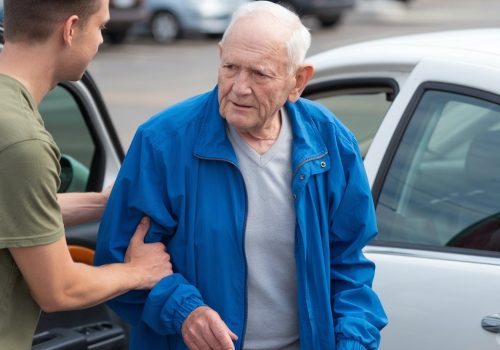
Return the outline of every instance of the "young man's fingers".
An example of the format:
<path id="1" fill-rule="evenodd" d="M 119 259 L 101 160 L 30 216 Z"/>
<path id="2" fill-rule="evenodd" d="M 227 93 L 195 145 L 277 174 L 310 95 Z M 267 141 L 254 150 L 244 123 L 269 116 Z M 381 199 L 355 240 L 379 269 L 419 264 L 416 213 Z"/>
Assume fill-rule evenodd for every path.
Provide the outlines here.
<path id="1" fill-rule="evenodd" d="M 131 240 L 143 243 L 146 235 L 150 227 L 150 218 L 146 216 L 141 219 L 141 220 L 137 227 L 135 232 Z"/>

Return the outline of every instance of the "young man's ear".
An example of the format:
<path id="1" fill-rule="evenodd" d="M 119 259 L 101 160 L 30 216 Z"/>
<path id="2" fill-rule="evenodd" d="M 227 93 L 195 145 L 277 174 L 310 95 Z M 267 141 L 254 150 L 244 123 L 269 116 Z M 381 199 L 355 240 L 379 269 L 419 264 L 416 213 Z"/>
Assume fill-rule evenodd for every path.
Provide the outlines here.
<path id="1" fill-rule="evenodd" d="M 310 64 L 300 64 L 295 74 L 295 85 L 288 97 L 289 102 L 296 102 L 300 97 L 307 84 L 310 80 L 314 74 L 314 67 Z"/>
<path id="2" fill-rule="evenodd" d="M 79 21 L 79 17 L 77 15 L 73 15 L 69 17 L 64 21 L 63 30 L 63 39 L 65 46 L 71 47 L 72 43 L 74 39 L 75 31 L 75 29 Z"/>

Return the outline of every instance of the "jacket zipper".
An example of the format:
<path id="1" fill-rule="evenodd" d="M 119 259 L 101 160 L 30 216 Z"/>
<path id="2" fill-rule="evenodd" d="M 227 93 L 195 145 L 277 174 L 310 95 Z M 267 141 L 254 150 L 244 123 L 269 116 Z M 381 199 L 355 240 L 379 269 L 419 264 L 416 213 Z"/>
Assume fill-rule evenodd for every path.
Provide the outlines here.
<path id="1" fill-rule="evenodd" d="M 302 166 L 311 161 L 313 161 L 322 158 L 328 154 L 328 152 L 324 152 L 324 153 L 318 155 L 310 158 L 305 159 L 299 163 L 295 169 L 293 171 L 292 175 L 292 179 L 294 178 L 296 174 Z"/>
<path id="2" fill-rule="evenodd" d="M 306 163 L 322 158 L 328 154 L 328 152 L 324 152 L 324 153 L 305 159 L 299 163 L 292 173 L 292 179 L 294 179 L 297 173 Z M 306 300 L 304 300 L 307 311 L 309 324 L 311 329 L 311 332 L 314 333 L 315 329 L 313 324 L 311 320 L 310 309 L 311 308 L 308 301 L 306 296 Z M 309 288 L 307 278 L 304 281 L 304 290 L 308 291 Z M 315 338 L 316 338 L 313 333 L 312 336 L 313 348 L 315 348 L 315 342 L 316 344 Z M 292 186 L 292 192 L 296 200 L 297 200 L 296 192 L 295 194 L 293 191 L 293 184 Z M 306 292 L 306 295 L 310 293 Z M 300 325 L 300 321 L 299 319 L 299 323 Z"/>

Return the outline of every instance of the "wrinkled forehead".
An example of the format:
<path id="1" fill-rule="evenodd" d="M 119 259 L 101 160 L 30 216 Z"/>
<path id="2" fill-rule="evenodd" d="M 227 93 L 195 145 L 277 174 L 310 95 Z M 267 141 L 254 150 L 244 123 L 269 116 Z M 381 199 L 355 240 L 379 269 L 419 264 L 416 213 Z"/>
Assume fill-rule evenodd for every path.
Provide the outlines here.
<path id="1" fill-rule="evenodd" d="M 269 72 L 273 72 L 276 74 L 285 74 L 288 68 L 289 62 L 287 51 L 283 46 L 277 45 L 273 45 L 273 41 L 263 40 L 257 40 L 254 38 L 247 40 L 241 37 L 235 36 L 232 39 L 227 41 L 221 48 L 221 64 L 234 64 L 245 68 Z"/>

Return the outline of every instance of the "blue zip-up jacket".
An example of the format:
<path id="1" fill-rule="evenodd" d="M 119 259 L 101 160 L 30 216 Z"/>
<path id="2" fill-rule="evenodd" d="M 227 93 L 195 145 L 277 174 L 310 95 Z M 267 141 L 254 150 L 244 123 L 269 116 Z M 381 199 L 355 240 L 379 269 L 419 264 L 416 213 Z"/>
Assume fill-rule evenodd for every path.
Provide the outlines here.
<path id="1" fill-rule="evenodd" d="M 163 279 L 150 291 L 133 291 L 112 300 L 108 304 L 132 325 L 130 349 L 187 349 L 181 337 L 182 323 L 189 313 L 201 305 L 207 305 L 217 311 L 230 329 L 239 336 L 235 349 L 243 349 L 247 310 L 247 272 L 244 239 L 247 212 L 247 195 L 236 155 L 226 134 L 225 121 L 220 117 L 216 88 L 211 92 L 195 97 L 169 108 L 147 122 L 138 129 L 117 178 L 100 226 L 95 261 L 97 265 L 123 261 L 125 252 L 136 226 L 144 215 L 151 217 L 152 225 L 147 236 L 147 242 L 163 241 L 166 245 L 176 273 Z M 293 129 L 292 167 L 292 188 L 295 199 L 296 217 L 295 248 L 301 349 L 336 350 L 377 349 L 380 338 L 380 329 L 388 322 L 383 309 L 371 286 L 374 275 L 374 264 L 365 258 L 361 249 L 377 234 L 373 204 L 361 157 L 354 137 L 328 110 L 308 100 L 285 104 Z"/>

